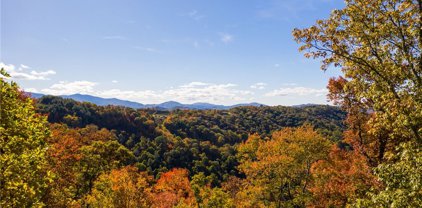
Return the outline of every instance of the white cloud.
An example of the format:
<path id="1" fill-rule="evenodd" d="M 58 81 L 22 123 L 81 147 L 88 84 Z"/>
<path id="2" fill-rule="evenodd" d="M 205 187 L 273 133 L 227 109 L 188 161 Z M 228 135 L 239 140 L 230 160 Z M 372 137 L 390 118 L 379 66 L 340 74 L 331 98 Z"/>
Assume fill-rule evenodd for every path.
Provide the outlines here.
<path id="1" fill-rule="evenodd" d="M 33 70 L 29 72 L 29 71 L 26 70 L 32 68 L 30 67 L 22 64 L 18 67 L 17 68 L 12 64 L 7 65 L 2 62 L 0 62 L 0 68 L 4 68 L 5 69 L 7 73 L 9 73 L 12 79 L 25 80 L 49 80 L 49 76 L 52 75 L 56 74 L 56 72 L 52 70 L 42 71 L 37 71 Z"/>
<path id="2" fill-rule="evenodd" d="M 220 33 L 220 39 L 222 42 L 227 44 L 228 43 L 232 42 L 234 39 L 233 35 L 226 33 Z"/>
<path id="3" fill-rule="evenodd" d="M 209 85 L 208 83 L 200 82 L 190 82 L 190 83 L 183 85 L 180 86 L 180 88 L 188 88 L 200 86 L 205 86 Z"/>
<path id="4" fill-rule="evenodd" d="M 268 85 L 265 83 L 260 82 L 256 83 L 250 86 L 250 88 L 255 89 L 261 90 L 266 89 L 264 88 Z"/>
<path id="5" fill-rule="evenodd" d="M 328 92 L 328 90 L 323 88 L 324 89 L 318 89 L 302 87 L 291 87 L 293 88 L 287 87 L 289 88 L 282 88 L 275 90 L 269 92 L 264 95 L 269 97 L 282 96 L 294 95 L 303 96 L 309 96 L 307 95 L 321 96 L 326 95 Z"/>
<path id="6" fill-rule="evenodd" d="M 110 81 L 115 84 L 118 83 L 118 82 L 119 81 L 115 80 Z"/>
<path id="7" fill-rule="evenodd" d="M 295 83 L 284 83 L 283 86 L 297 86 L 297 84 Z"/>
<path id="8" fill-rule="evenodd" d="M 38 93 L 39 91 L 37 89 L 33 88 L 25 88 L 24 90 L 25 92 Z"/>
<path id="9" fill-rule="evenodd" d="M 29 69 L 32 68 L 28 66 L 23 64 L 20 64 L 20 67 L 23 69 Z"/>
<path id="10" fill-rule="evenodd" d="M 170 98 L 177 101 L 189 103 L 196 102 L 200 102 L 223 103 L 229 101 L 241 101 L 248 100 L 247 96 L 248 97 L 254 93 L 246 90 L 241 90 L 235 89 L 236 85 L 231 83 L 225 84 L 216 84 L 197 82 L 191 82 L 191 83 L 177 87 L 172 89 L 166 90 L 162 92 L 163 98 Z"/>
<path id="11" fill-rule="evenodd" d="M 135 49 L 144 51 L 152 53 L 160 53 L 161 51 L 155 48 L 148 47 L 134 46 L 133 48 Z"/>
<path id="12" fill-rule="evenodd" d="M 252 99 L 253 92 L 246 90 L 237 89 L 237 85 L 231 83 L 223 84 L 218 84 L 199 82 L 192 82 L 175 87 L 163 90 L 142 90 L 138 91 L 132 90 L 126 90 L 114 89 L 102 90 L 96 89 L 97 83 L 86 81 L 80 81 L 68 82 L 62 81 L 55 84 L 48 88 L 39 91 L 45 94 L 60 95 L 76 94 L 75 93 L 87 94 L 107 98 L 116 98 L 135 101 L 143 103 L 159 103 L 172 100 L 184 103 L 207 102 L 219 104 L 231 104 L 249 101 Z M 35 89 L 30 89 L 34 92 L 38 91 Z"/>
<path id="13" fill-rule="evenodd" d="M 90 94 L 93 95 L 106 98 L 117 98 L 127 100 L 142 102 L 152 100 L 150 101 L 160 100 L 160 96 L 156 91 L 146 90 L 141 91 L 127 90 L 113 89 L 108 90 L 96 91 Z"/>
<path id="14" fill-rule="evenodd" d="M 94 82 L 84 81 L 75 81 L 73 82 L 61 81 L 58 83 L 54 84 L 48 88 L 44 89 L 40 91 L 45 94 L 58 95 L 67 95 L 79 93 L 84 94 L 95 94 L 94 86 L 98 84 Z"/>

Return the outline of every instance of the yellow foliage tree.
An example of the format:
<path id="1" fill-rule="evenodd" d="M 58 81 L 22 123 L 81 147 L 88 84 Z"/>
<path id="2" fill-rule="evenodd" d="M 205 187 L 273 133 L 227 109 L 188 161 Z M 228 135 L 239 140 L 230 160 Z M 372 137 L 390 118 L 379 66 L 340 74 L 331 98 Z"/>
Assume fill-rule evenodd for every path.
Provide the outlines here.
<path id="1" fill-rule="evenodd" d="M 245 199 L 249 198 L 250 203 L 246 203 L 245 206 L 256 207 L 290 207 L 299 206 L 303 207 L 310 198 L 310 193 L 308 190 L 312 177 L 310 170 L 313 163 L 326 158 L 330 147 L 330 142 L 319 134 L 313 130 L 311 126 L 306 125 L 298 128 L 287 128 L 273 133 L 271 139 L 258 141 L 258 137 L 252 136 L 243 144 L 238 148 L 241 164 L 240 169 L 245 173 L 247 182 L 245 189 L 236 195 Z M 256 149 L 255 153 L 252 152 Z"/>
<path id="2" fill-rule="evenodd" d="M 411 140 L 416 141 L 420 145 L 422 141 L 422 59 L 421 55 L 422 41 L 422 0 L 345 0 L 345 8 L 333 11 L 328 19 L 317 21 L 315 25 L 304 29 L 295 29 L 293 34 L 297 42 L 301 44 L 300 50 L 306 51 L 305 56 L 322 59 L 322 69 L 326 70 L 330 65 L 341 68 L 344 76 L 332 81 L 331 85 L 338 85 L 330 88 L 331 98 L 343 105 L 355 122 L 362 122 L 358 115 L 362 114 L 366 115 L 371 114 L 361 125 L 350 124 L 357 127 L 356 132 L 359 137 L 356 142 L 367 157 L 373 159 L 368 151 L 377 150 L 377 161 L 374 165 L 383 160 L 384 153 L 395 150 L 399 143 Z M 367 130 L 358 127 L 364 126 Z"/>
<path id="3" fill-rule="evenodd" d="M 46 117 L 36 114 L 34 108 L 32 100 L 19 91 L 17 83 L 6 81 L 8 74 L 2 69 L 0 74 L 4 77 L 0 79 L 1 90 L 0 97 L 0 180 L 0 207 L 39 207 L 43 206 L 41 200 L 48 185 L 52 177 L 47 168 L 46 154 L 47 146 L 46 140 L 50 135 L 47 125 Z"/>
<path id="4" fill-rule="evenodd" d="M 123 168 L 110 171 L 112 172 L 100 175 L 94 184 L 94 187 L 91 194 L 86 197 L 87 204 L 92 207 L 105 208 L 109 207 L 114 208 L 151 207 L 150 194 L 150 184 L 152 179 L 145 173 L 141 173 L 134 167 L 128 166 Z"/>

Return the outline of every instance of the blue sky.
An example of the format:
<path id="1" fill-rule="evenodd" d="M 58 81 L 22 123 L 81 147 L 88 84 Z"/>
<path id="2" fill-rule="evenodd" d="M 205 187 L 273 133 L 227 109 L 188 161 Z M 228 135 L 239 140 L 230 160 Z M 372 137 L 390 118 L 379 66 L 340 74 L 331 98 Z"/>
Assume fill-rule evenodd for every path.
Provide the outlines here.
<path id="1" fill-rule="evenodd" d="M 271 105 L 290 105 L 308 103 L 327 103 L 325 94 L 328 78 L 339 74 L 338 69 L 332 69 L 324 72 L 319 69 L 319 61 L 304 58 L 290 34 L 295 27 L 301 28 L 310 26 L 318 19 L 327 18 L 332 9 L 344 7 L 344 2 L 335 0 L 267 0 L 229 1 L 225 0 L 205 1 L 187 1 L 97 0 L 1 0 L 1 44 L 0 63 L 25 90 L 55 95 L 79 93 L 107 97 L 113 97 L 145 103 L 157 103 L 173 100 L 185 103 L 206 102 L 221 104 L 230 104 L 250 102 L 258 102 Z"/>

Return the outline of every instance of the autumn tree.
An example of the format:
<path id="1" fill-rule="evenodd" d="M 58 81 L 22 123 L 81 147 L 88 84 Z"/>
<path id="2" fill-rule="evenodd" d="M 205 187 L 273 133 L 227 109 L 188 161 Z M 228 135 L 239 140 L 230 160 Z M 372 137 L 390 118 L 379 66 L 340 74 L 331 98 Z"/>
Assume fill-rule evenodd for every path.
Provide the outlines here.
<path id="1" fill-rule="evenodd" d="M 189 180 L 188 175 L 188 171 L 185 169 L 175 168 L 161 175 L 156 184 L 153 188 L 153 207 L 162 208 L 167 208 L 172 207 L 177 205 L 182 206 L 192 206 L 196 204 L 195 198 Z"/>
<path id="2" fill-rule="evenodd" d="M 305 29 L 295 29 L 293 33 L 297 42 L 301 44 L 300 50 L 306 51 L 305 56 L 323 60 L 321 69 L 326 70 L 332 65 L 341 69 L 344 75 L 338 78 L 331 79 L 328 87 L 330 91 L 329 97 L 335 102 L 343 106 L 348 112 L 349 135 L 345 138 L 352 146 L 368 159 L 370 165 L 376 168 L 375 173 L 383 183 L 385 189 L 381 189 L 380 193 L 372 195 L 370 201 L 374 202 L 378 201 L 382 202 L 380 206 L 398 206 L 398 204 L 413 206 L 411 199 L 415 193 L 421 193 L 420 186 L 409 187 L 399 181 L 415 182 L 419 180 L 407 180 L 404 173 L 413 173 L 416 167 L 411 165 L 420 160 L 420 153 L 409 158 L 407 153 L 411 150 L 418 152 L 422 143 L 422 59 L 421 55 L 422 41 L 422 0 L 345 0 L 345 8 L 333 11 L 327 20 L 318 20 L 315 25 Z M 409 194 L 398 200 L 400 192 Z M 385 155 L 400 155 L 399 159 Z M 396 148 L 403 145 L 407 144 L 406 148 Z"/>
<path id="3" fill-rule="evenodd" d="M 99 175 L 103 172 L 126 165 L 134 159 L 132 153 L 116 141 L 116 136 L 111 132 L 105 129 L 99 129 L 97 126 L 89 125 L 83 128 L 70 128 L 66 125 L 60 124 L 53 124 L 50 126 L 52 134 L 48 141 L 50 147 L 47 152 L 49 163 L 49 168 L 55 175 L 55 182 L 50 186 L 46 195 L 43 200 L 49 207 L 69 207 L 81 205 L 81 200 L 92 187 L 93 183 Z"/>
<path id="4" fill-rule="evenodd" d="M 338 85 L 330 89 L 333 97 L 345 107 L 352 116 L 359 114 L 373 114 L 363 122 L 370 127 L 367 131 L 356 130 L 359 137 L 358 144 L 364 146 L 375 145 L 379 153 L 377 161 L 382 161 L 384 153 L 388 151 L 393 151 L 398 144 L 404 141 L 415 140 L 419 146 L 422 142 L 422 63 L 421 51 L 422 29 L 421 23 L 422 0 L 346 0 L 344 9 L 333 11 L 327 20 L 318 20 L 315 25 L 305 29 L 295 29 L 293 33 L 297 42 L 302 44 L 299 50 L 306 51 L 305 56 L 322 59 L 322 69 L 326 70 L 330 65 L 341 68 L 345 78 L 333 79 L 331 85 Z M 364 155 L 367 148 L 362 148 Z"/>
<path id="5" fill-rule="evenodd" d="M 152 178 L 145 173 L 139 172 L 136 167 L 129 166 L 119 169 L 115 169 L 108 173 L 104 173 L 98 177 L 98 179 L 94 182 L 94 186 L 91 194 L 86 197 L 87 204 L 91 207 L 96 207 L 101 208 L 105 207 L 126 208 L 137 207 L 141 208 L 145 207 L 146 208 L 151 206 L 150 194 Z"/>
<path id="6" fill-rule="evenodd" d="M 306 202 L 310 200 L 311 195 L 308 189 L 313 177 L 310 172 L 312 164 L 327 157 L 330 145 L 329 141 L 313 130 L 311 126 L 308 125 L 296 128 L 287 128 L 273 133 L 271 139 L 259 141 L 257 137 L 253 136 L 238 148 L 241 164 L 239 167 L 245 174 L 249 184 L 241 194 L 260 198 L 254 199 L 258 204 L 250 204 L 250 206 L 301 207 L 305 206 Z"/>
<path id="7" fill-rule="evenodd" d="M 51 181 L 51 172 L 46 169 L 47 165 L 46 154 L 47 146 L 46 139 L 51 135 L 47 125 L 46 117 L 36 114 L 33 105 L 33 101 L 22 93 L 16 83 L 7 81 L 9 75 L 1 68 L 0 86 L 1 84 L 0 103 L 0 200 L 0 207 L 40 207 L 44 204 L 41 201 L 47 187 Z"/>
<path id="8" fill-rule="evenodd" d="M 314 179 L 310 185 L 309 189 L 312 194 L 312 199 L 308 204 L 309 207 L 345 207 L 348 203 L 352 203 L 358 199 L 365 196 L 372 186 L 374 187 L 378 184 L 374 175 L 372 175 L 371 169 L 368 165 L 366 157 L 365 157 L 357 151 L 353 151 L 344 149 L 340 149 L 337 145 L 332 145 L 328 158 L 325 160 L 321 160 L 314 163 L 311 168 L 311 173 Z"/>
<path id="9" fill-rule="evenodd" d="M 47 140 L 50 146 L 47 152 L 49 163 L 49 169 L 54 173 L 55 179 L 54 183 L 50 186 L 46 195 L 44 198 L 44 202 L 51 207 L 71 207 L 77 203 L 75 198 L 77 178 L 76 170 L 75 168 L 82 155 L 79 151 L 79 148 L 83 145 L 77 130 L 71 129 L 64 125 L 54 124 L 50 126 L 52 136 Z"/>

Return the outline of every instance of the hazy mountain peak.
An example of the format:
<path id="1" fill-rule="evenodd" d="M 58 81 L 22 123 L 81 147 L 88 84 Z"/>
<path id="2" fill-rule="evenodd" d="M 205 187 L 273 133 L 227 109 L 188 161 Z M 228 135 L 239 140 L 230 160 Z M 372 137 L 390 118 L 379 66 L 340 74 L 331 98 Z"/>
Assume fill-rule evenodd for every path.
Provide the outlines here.
<path id="1" fill-rule="evenodd" d="M 220 105 L 203 102 L 199 102 L 191 104 L 183 104 L 179 102 L 175 101 L 169 101 L 158 104 L 144 104 L 136 102 L 118 99 L 116 98 L 103 98 L 91 95 L 76 93 L 78 94 L 66 95 L 61 95 L 60 97 L 72 99 L 81 102 L 89 102 L 101 106 L 112 105 L 128 107 L 133 108 L 157 108 L 169 110 L 176 109 L 195 109 L 199 110 L 212 109 L 228 109 L 241 106 L 265 106 L 257 102 L 232 105 Z M 38 93 L 28 93 L 31 97 L 35 98 L 39 98 L 45 95 Z"/>

